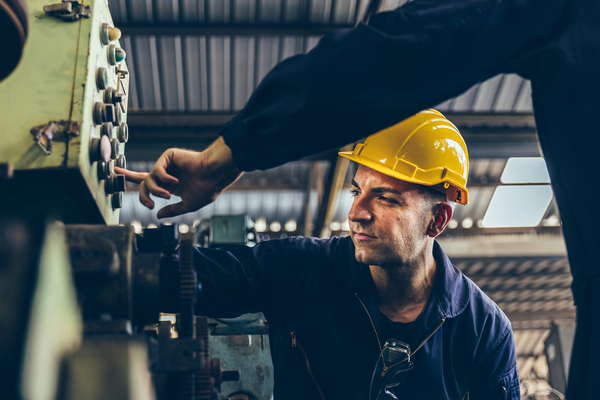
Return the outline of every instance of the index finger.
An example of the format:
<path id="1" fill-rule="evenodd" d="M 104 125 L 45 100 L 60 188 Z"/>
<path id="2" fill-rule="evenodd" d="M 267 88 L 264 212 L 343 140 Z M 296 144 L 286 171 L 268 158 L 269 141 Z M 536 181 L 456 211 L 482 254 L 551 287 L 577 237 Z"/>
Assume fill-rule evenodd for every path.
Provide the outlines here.
<path id="1" fill-rule="evenodd" d="M 140 184 L 144 179 L 146 177 L 147 173 L 143 172 L 139 172 L 129 171 L 129 170 L 118 167 L 114 167 L 115 173 L 125 175 L 126 180 L 133 183 Z"/>
<path id="2" fill-rule="evenodd" d="M 171 149 L 169 149 L 158 159 L 151 173 L 153 173 L 162 183 L 167 184 L 173 184 L 175 185 L 179 183 L 178 179 L 167 172 L 167 169 L 170 165 L 175 164 L 173 160 L 172 153 Z"/>

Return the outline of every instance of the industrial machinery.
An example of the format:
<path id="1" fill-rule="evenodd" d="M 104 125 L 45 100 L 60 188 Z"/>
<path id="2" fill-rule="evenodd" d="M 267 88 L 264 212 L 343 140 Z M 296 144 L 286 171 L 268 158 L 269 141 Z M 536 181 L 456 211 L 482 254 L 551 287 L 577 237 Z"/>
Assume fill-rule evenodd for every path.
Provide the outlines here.
<path id="1" fill-rule="evenodd" d="M 117 226 L 126 178 L 114 173 L 114 166 L 127 167 L 123 148 L 128 139 L 127 112 L 128 70 L 125 61 L 126 55 L 119 43 L 120 31 L 114 26 L 105 0 L 51 2 L 30 0 L 28 15 L 21 0 L 0 0 L 0 32 L 5 34 L 0 76 L 0 115 L 3 124 L 0 157 L 0 259 L 0 381 L 3 385 L 2 398 L 35 400 L 128 398 L 142 400 L 179 398 L 193 400 L 216 399 L 221 382 L 239 379 L 239 372 L 223 370 L 217 358 L 209 358 L 209 319 L 194 315 L 195 300 L 200 289 L 192 263 L 192 236 L 180 238 L 176 225 L 167 225 L 136 235 L 132 227 Z"/>
<path id="2" fill-rule="evenodd" d="M 65 1 L 53 4 L 46 0 L 29 0 L 29 34 L 20 64 L 10 76 L 0 83 L 0 110 L 3 126 L 2 145 L 0 149 L 0 170 L 3 176 L 13 178 L 2 183 L 9 194 L 0 199 L 0 207 L 29 219 L 42 219 L 48 215 L 55 215 L 66 223 L 94 223 L 117 224 L 125 185 L 124 176 L 114 174 L 114 166 L 125 166 L 124 145 L 128 139 L 126 100 L 128 88 L 128 71 L 124 60 L 126 55 L 119 44 L 120 31 L 113 25 L 106 1 L 98 0 L 83 4 L 76 1 Z"/>
<path id="3" fill-rule="evenodd" d="M 146 230 L 143 236 L 135 235 L 132 227 L 89 225 L 38 224 L 5 217 L 0 224 L 0 322 L 3 331 L 0 346 L 0 379 L 7 399 L 57 399 L 61 400 L 123 398 L 146 400 L 176 398 L 194 400 L 216 399 L 221 383 L 230 380 L 239 380 L 239 372 L 223 370 L 217 358 L 209 359 L 208 318 L 194 315 L 195 300 L 200 289 L 192 262 L 192 237 L 180 239 L 175 224 Z"/>
<path id="4" fill-rule="evenodd" d="M 223 367 L 239 369 L 241 373 L 240 379 L 230 381 L 222 383 L 219 400 L 271 400 L 274 378 L 269 343 L 267 321 L 262 313 L 242 315 L 236 318 L 218 319 L 208 319 L 210 331 L 209 344 L 209 357 L 214 358 L 218 357 Z M 200 222 L 194 232 L 194 245 L 213 248 L 235 244 L 242 244 L 252 247 L 258 242 L 258 234 L 254 228 L 254 224 L 248 215 L 229 215 L 225 216 L 216 216 Z"/>
<path id="5" fill-rule="evenodd" d="M 564 394 L 567 390 L 568 374 L 569 370 L 568 366 L 572 351 L 575 333 L 575 323 L 564 324 L 553 324 L 549 335 L 544 344 L 544 350 L 548 365 L 548 376 L 550 385 L 555 389 Z"/>

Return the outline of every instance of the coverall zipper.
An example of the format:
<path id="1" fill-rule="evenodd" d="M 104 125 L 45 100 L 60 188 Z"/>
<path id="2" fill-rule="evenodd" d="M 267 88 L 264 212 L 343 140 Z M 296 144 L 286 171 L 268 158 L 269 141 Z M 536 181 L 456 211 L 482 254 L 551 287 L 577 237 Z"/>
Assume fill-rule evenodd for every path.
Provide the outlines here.
<path id="1" fill-rule="evenodd" d="M 313 373 L 307 356 L 306 353 L 301 344 L 298 340 L 296 336 L 296 332 L 292 331 L 291 333 L 292 347 L 299 347 L 304 357 L 309 374 L 312 378 L 313 382 L 317 388 L 322 400 L 326 400 L 321 389 Z"/>
<path id="2" fill-rule="evenodd" d="M 372 318 L 369 312 L 364 303 L 360 298 L 356 292 L 355 294 L 356 298 L 357 298 L 363 307 L 369 318 L 376 336 L 379 347 L 381 354 L 382 350 L 381 342 L 376 329 Z M 423 342 L 412 352 L 410 354 L 411 357 L 441 328 L 441 327 L 445 321 L 443 317 L 440 323 L 432 333 L 427 336 Z M 385 376 L 385 375 L 389 369 L 405 361 L 408 357 L 391 366 L 385 366 L 385 362 L 382 358 L 383 368 L 381 376 Z"/>

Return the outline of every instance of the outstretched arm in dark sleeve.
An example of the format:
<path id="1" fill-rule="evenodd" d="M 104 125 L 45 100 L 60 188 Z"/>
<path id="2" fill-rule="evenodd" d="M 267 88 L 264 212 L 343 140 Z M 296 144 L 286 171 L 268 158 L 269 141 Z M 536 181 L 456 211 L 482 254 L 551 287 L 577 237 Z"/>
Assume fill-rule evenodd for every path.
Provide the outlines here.
<path id="1" fill-rule="evenodd" d="M 260 243 L 252 248 L 243 245 L 227 246 L 220 249 L 196 248 L 194 255 L 194 263 L 201 289 L 196 309 L 197 315 L 206 315 L 214 317 L 230 317 L 249 312 L 271 312 L 278 306 L 277 295 L 279 277 L 284 266 L 284 255 L 289 242 L 285 240 L 274 240 Z"/>
<path id="2" fill-rule="evenodd" d="M 546 41 L 557 26 L 565 1 L 521 0 L 464 0 L 446 1 L 416 0 L 394 11 L 372 15 L 369 26 L 361 24 L 357 28 L 334 31 L 324 36 L 316 47 L 307 54 L 295 56 L 281 62 L 270 71 L 252 95 L 244 109 L 224 127 L 221 133 L 232 152 L 235 165 L 242 170 L 267 169 L 302 157 L 332 149 L 362 138 L 394 124 L 417 112 L 460 94 L 476 83 L 502 72 L 509 72 L 522 67 L 523 61 Z"/>

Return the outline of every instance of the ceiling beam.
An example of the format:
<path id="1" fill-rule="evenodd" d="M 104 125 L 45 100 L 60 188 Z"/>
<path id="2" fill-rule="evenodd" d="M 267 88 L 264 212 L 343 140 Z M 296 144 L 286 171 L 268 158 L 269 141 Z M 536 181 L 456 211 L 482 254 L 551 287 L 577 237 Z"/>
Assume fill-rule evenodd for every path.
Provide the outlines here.
<path id="1" fill-rule="evenodd" d="M 307 24 L 213 24 L 187 24 L 183 23 L 171 24 L 124 23 L 118 25 L 123 35 L 134 36 L 285 36 L 321 36 L 335 29 L 352 28 L 352 25 Z"/>
<path id="2" fill-rule="evenodd" d="M 533 113 L 452 113 L 448 112 L 443 114 L 459 128 L 468 128 L 472 129 L 479 128 L 487 128 L 491 127 L 498 128 L 510 128 L 535 129 L 535 119 Z"/>
<path id="3" fill-rule="evenodd" d="M 127 149 L 128 156 L 133 160 L 146 161 L 158 157 L 167 147 L 182 147 L 198 150 L 204 148 L 217 138 L 220 128 L 233 117 L 235 113 L 193 113 L 130 111 L 127 116 L 130 133 L 130 142 Z M 533 157 L 540 156 L 538 141 L 532 114 L 455 114 L 447 113 L 448 118 L 459 127 L 467 143 L 471 159 L 484 158 Z"/>
<path id="4" fill-rule="evenodd" d="M 173 112 L 151 111 L 137 111 L 133 110 L 127 113 L 127 121 L 130 128 L 135 127 L 185 128 L 198 128 L 202 129 L 211 128 L 219 128 L 223 125 L 231 120 L 235 115 L 235 113 L 214 113 L 192 112 Z"/>
<path id="5" fill-rule="evenodd" d="M 550 311 L 542 311 L 520 312 L 512 312 L 506 313 L 507 317 L 512 321 L 521 321 L 554 320 L 571 319 L 575 319 L 575 309 L 573 308 L 572 310 Z"/>
<path id="6" fill-rule="evenodd" d="M 511 289 L 497 290 L 485 290 L 485 294 L 497 302 L 509 303 L 516 302 L 541 302 L 567 300 L 573 300 L 572 292 L 569 286 L 566 288 L 552 288 L 534 289 L 530 288 L 520 289 L 515 288 Z"/>
<path id="7" fill-rule="evenodd" d="M 489 232 L 486 236 L 460 237 L 453 237 L 451 241 L 441 239 L 439 242 L 444 251 L 450 258 L 457 257 L 461 259 L 468 258 L 487 258 L 510 257 L 542 257 L 546 258 L 555 257 L 566 257 L 567 253 L 565 243 L 562 235 L 549 236 L 547 235 L 517 237 L 512 235 L 495 236 L 490 236 L 489 230 L 494 228 L 479 228 L 479 233 L 487 231 Z M 452 234 L 453 230 L 447 230 L 446 233 Z M 452 260 L 456 263 L 458 259 Z"/>
<path id="8" fill-rule="evenodd" d="M 445 116 L 461 129 L 466 129 L 479 134 L 484 133 L 476 131 L 495 132 L 503 130 L 516 130 L 522 133 L 535 133 L 535 120 L 533 114 L 529 113 L 445 113 Z M 225 112 L 220 113 L 192 112 L 173 112 L 151 111 L 131 110 L 128 114 L 128 122 L 135 125 L 150 126 L 159 125 L 165 127 L 194 127 L 198 128 L 219 127 L 229 121 L 237 113 Z"/>

